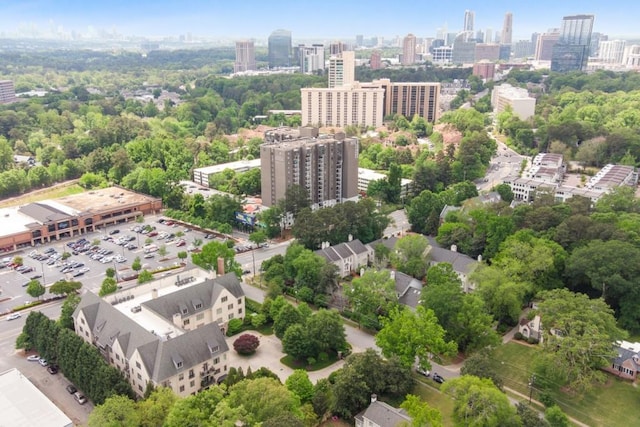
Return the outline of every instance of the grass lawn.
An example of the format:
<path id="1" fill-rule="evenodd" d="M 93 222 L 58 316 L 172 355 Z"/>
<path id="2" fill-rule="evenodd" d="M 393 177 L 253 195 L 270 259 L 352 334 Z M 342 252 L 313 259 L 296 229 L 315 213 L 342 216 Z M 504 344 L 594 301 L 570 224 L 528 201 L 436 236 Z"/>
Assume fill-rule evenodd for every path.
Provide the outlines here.
<path id="1" fill-rule="evenodd" d="M 86 191 L 85 189 L 76 184 L 73 184 L 68 186 L 58 186 L 54 187 L 49 190 L 40 190 L 16 197 L 0 201 L 0 207 L 6 207 L 26 204 L 48 199 L 54 199 L 66 196 L 82 193 Z"/>
<path id="2" fill-rule="evenodd" d="M 310 372 L 319 370 L 327 367 L 333 364 L 338 361 L 338 355 L 334 352 L 329 352 L 327 360 L 322 361 L 318 360 L 312 365 L 310 365 L 305 362 L 294 359 L 292 356 L 288 355 L 280 359 L 280 362 L 289 367 L 293 369 L 304 369 Z"/>
<path id="3" fill-rule="evenodd" d="M 640 391 L 628 382 L 620 380 L 607 374 L 607 383 L 603 385 L 596 385 L 592 391 L 580 397 L 573 396 L 560 390 L 551 390 L 550 393 L 565 413 L 574 418 L 591 426 L 613 427 L 618 426 L 640 426 L 640 409 L 638 402 Z M 493 354 L 493 361 L 506 386 L 527 395 L 529 394 L 528 383 L 533 371 L 533 361 L 539 349 L 511 342 L 497 348 Z M 538 393 L 534 392 L 534 398 L 538 398 Z"/>
<path id="4" fill-rule="evenodd" d="M 442 413 L 443 425 L 446 427 L 454 425 L 453 420 L 453 401 L 449 396 L 442 393 L 436 389 L 427 385 L 420 381 L 417 381 L 412 394 L 419 396 L 432 407 L 438 409 Z"/>

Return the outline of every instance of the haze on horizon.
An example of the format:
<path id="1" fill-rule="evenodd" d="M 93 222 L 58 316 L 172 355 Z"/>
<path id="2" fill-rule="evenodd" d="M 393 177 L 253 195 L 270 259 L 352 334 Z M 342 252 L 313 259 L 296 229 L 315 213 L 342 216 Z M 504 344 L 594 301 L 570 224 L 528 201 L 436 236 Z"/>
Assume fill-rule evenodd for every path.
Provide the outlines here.
<path id="1" fill-rule="evenodd" d="M 449 32 L 457 32 L 462 28 L 465 9 L 475 11 L 475 31 L 490 28 L 495 32 L 501 30 L 505 12 L 513 13 L 514 40 L 529 39 L 532 33 L 559 27 L 564 15 L 591 14 L 596 15 L 594 31 L 606 34 L 610 37 L 640 38 L 635 21 L 640 11 L 640 3 L 630 2 L 625 5 L 625 14 L 605 1 L 586 0 L 579 3 L 542 0 L 535 2 L 517 2 L 501 0 L 482 2 L 452 0 L 444 4 L 400 0 L 393 2 L 374 0 L 364 3 L 351 0 L 328 0 L 316 3 L 275 0 L 268 2 L 230 2 L 199 0 L 155 0 L 90 2 L 79 0 L 0 0 L 0 35 L 12 37 L 34 28 L 41 32 L 75 32 L 86 34 L 89 28 L 111 31 L 130 36 L 174 36 L 190 33 L 195 37 L 226 39 L 251 38 L 266 39 L 273 30 L 283 28 L 290 30 L 294 39 L 331 38 L 354 39 L 355 35 L 393 37 L 412 33 L 419 37 L 433 37 L 438 29 L 446 26 Z"/>

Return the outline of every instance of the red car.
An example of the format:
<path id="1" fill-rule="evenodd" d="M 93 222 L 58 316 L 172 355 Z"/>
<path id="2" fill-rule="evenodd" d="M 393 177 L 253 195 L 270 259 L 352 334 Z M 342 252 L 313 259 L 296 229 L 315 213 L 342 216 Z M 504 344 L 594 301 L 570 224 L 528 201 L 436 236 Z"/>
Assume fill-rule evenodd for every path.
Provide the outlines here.
<path id="1" fill-rule="evenodd" d="M 185 240 L 181 240 L 176 243 L 177 248 L 178 247 L 181 247 L 186 245 L 186 241 Z"/>

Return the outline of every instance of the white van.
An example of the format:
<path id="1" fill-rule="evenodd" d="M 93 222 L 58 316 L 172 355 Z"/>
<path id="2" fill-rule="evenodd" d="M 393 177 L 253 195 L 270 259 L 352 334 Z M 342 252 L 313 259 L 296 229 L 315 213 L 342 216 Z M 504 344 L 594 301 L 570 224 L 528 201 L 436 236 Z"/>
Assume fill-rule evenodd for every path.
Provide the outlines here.
<path id="1" fill-rule="evenodd" d="M 158 245 L 152 244 L 144 247 L 144 252 L 147 253 L 151 253 L 159 250 Z"/>

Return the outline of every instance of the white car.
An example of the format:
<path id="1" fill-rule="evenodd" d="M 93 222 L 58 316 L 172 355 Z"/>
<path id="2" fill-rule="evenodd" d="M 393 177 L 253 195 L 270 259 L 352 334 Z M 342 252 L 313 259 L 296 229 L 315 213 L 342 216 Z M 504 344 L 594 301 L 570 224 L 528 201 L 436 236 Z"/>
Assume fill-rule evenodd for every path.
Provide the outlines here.
<path id="1" fill-rule="evenodd" d="M 38 362 L 40 359 L 41 358 L 37 355 L 31 355 L 27 357 L 27 361 L 34 362 Z"/>
<path id="2" fill-rule="evenodd" d="M 7 316 L 6 320 L 9 321 L 17 319 L 21 317 L 21 314 L 16 312 L 17 313 L 13 313 L 8 316 Z"/>
<path id="3" fill-rule="evenodd" d="M 43 358 L 40 358 L 38 361 L 41 366 L 46 367 L 49 365 L 47 360 Z"/>

